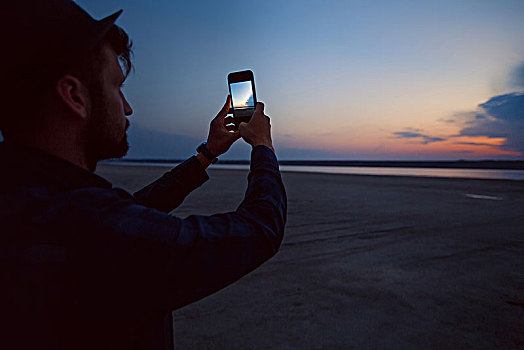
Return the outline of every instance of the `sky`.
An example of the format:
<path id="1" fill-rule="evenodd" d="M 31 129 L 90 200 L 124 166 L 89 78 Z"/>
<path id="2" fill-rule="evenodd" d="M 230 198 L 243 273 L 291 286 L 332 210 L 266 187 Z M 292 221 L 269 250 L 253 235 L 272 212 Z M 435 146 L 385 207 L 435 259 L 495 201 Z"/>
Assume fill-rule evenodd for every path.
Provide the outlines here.
<path id="1" fill-rule="evenodd" d="M 234 108 L 239 107 L 254 107 L 254 103 L 252 90 L 251 85 L 251 81 L 244 81 L 230 84 L 231 90 L 232 100 L 232 104 Z"/>
<path id="2" fill-rule="evenodd" d="M 227 73 L 250 68 L 254 72 L 258 100 L 264 102 L 271 121 L 275 148 L 280 159 L 439 160 L 477 159 L 524 159 L 524 19 L 524 1 L 520 0 L 356 1 L 200 1 L 78 0 L 79 4 L 95 18 L 100 19 L 120 9 L 124 11 L 117 23 L 129 33 L 134 43 L 134 70 L 123 89 L 134 110 L 129 135 L 131 147 L 129 158 L 184 158 L 193 154 L 196 146 L 206 139 L 210 121 L 221 108 L 228 92 Z M 223 159 L 248 159 L 250 148 L 239 140 Z"/>

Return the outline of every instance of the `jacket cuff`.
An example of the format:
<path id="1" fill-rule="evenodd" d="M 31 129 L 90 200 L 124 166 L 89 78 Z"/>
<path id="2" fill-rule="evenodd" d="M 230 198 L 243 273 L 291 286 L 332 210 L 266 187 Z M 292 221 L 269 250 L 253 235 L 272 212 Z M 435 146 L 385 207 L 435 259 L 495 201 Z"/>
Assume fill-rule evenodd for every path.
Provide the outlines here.
<path id="1" fill-rule="evenodd" d="M 264 169 L 274 169 L 278 170 L 279 166 L 278 161 L 275 154 L 271 149 L 266 146 L 258 145 L 252 149 L 251 156 L 250 170 L 254 171 L 261 168 Z"/>

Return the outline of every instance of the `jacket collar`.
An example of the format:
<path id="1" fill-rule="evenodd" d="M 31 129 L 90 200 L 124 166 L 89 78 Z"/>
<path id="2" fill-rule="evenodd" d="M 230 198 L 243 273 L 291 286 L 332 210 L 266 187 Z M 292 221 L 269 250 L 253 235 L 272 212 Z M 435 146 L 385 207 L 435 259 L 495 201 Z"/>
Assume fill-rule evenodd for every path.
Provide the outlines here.
<path id="1" fill-rule="evenodd" d="M 78 188 L 93 187 L 112 188 L 111 183 L 101 177 L 96 175 L 65 160 L 47 153 L 41 150 L 37 149 L 8 144 L 4 142 L 0 142 L 0 163 L 1 165 L 0 178 L 4 186 L 13 185 L 53 185 L 64 190 L 70 190 Z"/>

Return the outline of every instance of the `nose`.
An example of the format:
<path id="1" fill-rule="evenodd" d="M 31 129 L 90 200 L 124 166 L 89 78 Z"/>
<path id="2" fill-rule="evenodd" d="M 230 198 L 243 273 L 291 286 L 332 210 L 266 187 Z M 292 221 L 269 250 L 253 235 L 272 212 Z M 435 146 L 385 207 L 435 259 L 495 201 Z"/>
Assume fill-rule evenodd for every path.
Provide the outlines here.
<path id="1" fill-rule="evenodd" d="M 133 112 L 133 110 L 122 92 L 121 93 L 124 109 L 124 114 L 127 116 L 131 115 Z"/>

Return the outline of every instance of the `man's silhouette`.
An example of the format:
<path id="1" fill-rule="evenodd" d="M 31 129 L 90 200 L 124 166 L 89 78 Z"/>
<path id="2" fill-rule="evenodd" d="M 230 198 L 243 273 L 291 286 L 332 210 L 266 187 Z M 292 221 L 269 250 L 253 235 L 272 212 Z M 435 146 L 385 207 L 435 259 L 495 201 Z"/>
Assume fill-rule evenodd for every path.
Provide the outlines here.
<path id="1" fill-rule="evenodd" d="M 170 349 L 174 347 L 171 311 L 215 292 L 251 271 L 275 254 L 281 244 L 286 216 L 286 198 L 271 140 L 269 118 L 263 114 L 264 105 L 258 104 L 250 122 L 241 124 L 238 131 L 229 130 L 227 115 L 230 98 L 211 123 L 207 144 L 199 147 L 199 153 L 133 195 L 115 187 L 94 173 L 98 160 L 124 156 L 128 148 L 126 132 L 132 110 L 121 91 L 121 86 L 131 68 L 129 37 L 114 23 L 121 11 L 99 21 L 93 19 L 73 2 L 66 0 L 31 0 L 3 6 L 1 61 L 2 83 L 0 125 L 5 141 L 0 144 L 0 215 L 1 347 L 7 349 Z M 181 219 L 168 214 L 192 191 L 208 179 L 205 168 L 240 137 L 253 146 L 248 186 L 245 197 L 235 212 Z"/>

